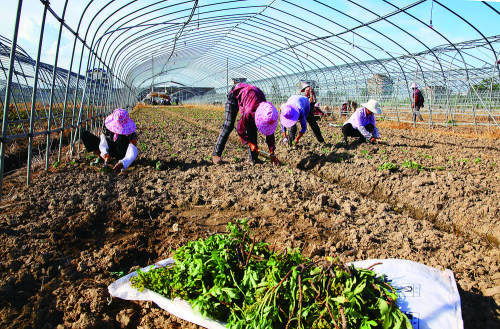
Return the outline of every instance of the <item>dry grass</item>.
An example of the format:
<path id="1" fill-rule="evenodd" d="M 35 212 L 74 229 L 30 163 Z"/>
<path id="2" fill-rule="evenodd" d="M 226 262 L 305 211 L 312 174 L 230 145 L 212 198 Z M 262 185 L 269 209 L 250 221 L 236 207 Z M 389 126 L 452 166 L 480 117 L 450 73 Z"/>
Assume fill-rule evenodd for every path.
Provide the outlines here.
<path id="1" fill-rule="evenodd" d="M 431 128 L 424 126 L 413 127 L 412 123 L 407 123 L 392 121 L 381 121 L 376 124 L 382 128 L 386 128 L 406 130 L 412 129 L 418 131 L 441 135 L 454 136 L 458 137 L 471 138 L 496 139 L 500 139 L 500 128 L 494 127 L 462 127 L 458 126 L 450 127 L 444 127 L 434 126 Z M 224 111 L 224 105 L 192 104 L 184 104 L 177 106 L 169 106 L 169 108 L 183 108 L 191 110 L 196 109 L 202 111 Z M 142 104 L 137 104 L 133 109 L 152 109 L 160 107 L 158 106 L 146 105 Z M 336 120 L 334 116 L 332 120 Z"/>
<path id="2" fill-rule="evenodd" d="M 406 123 L 391 121 L 382 121 L 377 123 L 377 127 L 386 128 L 406 130 L 413 130 L 425 132 L 440 135 L 452 136 L 476 139 L 478 138 L 487 139 L 500 139 L 500 128 L 492 127 L 448 127 L 441 127 L 435 126 L 431 128 L 427 126 L 421 126 L 415 127 L 410 123 Z"/>

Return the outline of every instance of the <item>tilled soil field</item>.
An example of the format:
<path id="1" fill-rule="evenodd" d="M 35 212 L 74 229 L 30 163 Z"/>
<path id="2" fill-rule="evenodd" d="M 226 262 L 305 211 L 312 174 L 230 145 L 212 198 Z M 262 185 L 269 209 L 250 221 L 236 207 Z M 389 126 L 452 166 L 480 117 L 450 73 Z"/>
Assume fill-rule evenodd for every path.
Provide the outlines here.
<path id="1" fill-rule="evenodd" d="M 138 109 L 132 114 L 138 124 L 140 157 L 126 175 L 117 175 L 89 165 L 91 158 L 83 152 L 77 159 L 35 176 L 31 187 L 24 187 L 24 170 L 6 178 L 0 203 L 1 238 L 0 289 L 0 328 L 199 328 L 168 314 L 150 302 L 130 302 L 110 298 L 106 287 L 120 275 L 169 256 L 171 251 L 187 241 L 223 231 L 228 220 L 248 217 L 257 239 L 265 240 L 278 248 L 299 247 L 309 256 L 318 257 L 335 255 L 345 262 L 370 258 L 405 258 L 439 268 L 450 268 L 455 273 L 462 299 L 462 311 L 466 328 L 498 328 L 500 324 L 498 310 L 500 300 L 498 198 L 499 189 L 497 167 L 500 156 L 498 140 L 478 140 L 411 130 L 382 129 L 385 143 L 374 145 L 353 145 L 347 148 L 336 144 L 340 141 L 339 128 L 320 123 L 329 145 L 318 145 L 309 131 L 298 148 L 292 149 L 279 145 L 278 156 L 286 163 L 277 169 L 268 162 L 254 166 L 246 164 L 246 150 L 238 143 L 235 132 L 226 148 L 224 165 L 211 165 L 210 157 L 222 118 L 222 112 L 173 108 Z M 386 163 L 393 163 L 392 170 L 379 168 Z"/>

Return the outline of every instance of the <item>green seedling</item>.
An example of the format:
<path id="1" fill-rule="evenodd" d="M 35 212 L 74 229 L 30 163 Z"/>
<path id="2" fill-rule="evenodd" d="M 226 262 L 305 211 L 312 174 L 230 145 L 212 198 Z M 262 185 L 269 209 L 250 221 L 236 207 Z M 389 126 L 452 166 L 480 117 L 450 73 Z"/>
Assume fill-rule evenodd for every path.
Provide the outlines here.
<path id="1" fill-rule="evenodd" d="M 385 162 L 376 169 L 380 170 L 384 170 L 395 171 L 400 167 L 396 164 L 391 162 Z"/>
<path id="2" fill-rule="evenodd" d="M 325 147 L 321 149 L 321 153 L 326 155 L 327 154 L 328 154 L 332 151 L 330 150 L 332 149 L 328 148 Z"/>
<path id="3" fill-rule="evenodd" d="M 146 143 L 144 142 L 140 142 L 138 143 L 139 145 L 139 149 L 144 152 L 147 151 L 148 147 Z"/>
<path id="4" fill-rule="evenodd" d="M 405 160 L 401 165 L 402 167 L 411 169 L 420 170 L 424 169 L 424 166 L 414 161 L 409 160 Z"/>
<path id="5" fill-rule="evenodd" d="M 480 158 L 476 158 L 473 160 L 475 164 L 478 164 L 482 162 L 482 159 Z"/>
<path id="6" fill-rule="evenodd" d="M 72 160 L 68 163 L 71 165 L 76 165 L 77 164 L 76 160 Z"/>
<path id="7" fill-rule="evenodd" d="M 60 161 L 55 161 L 52 165 L 53 168 L 58 168 L 60 165 Z"/>
<path id="8" fill-rule="evenodd" d="M 158 160 L 155 164 L 155 169 L 159 171 L 160 169 L 161 171 L 162 165 L 162 161 Z"/>
<path id="9" fill-rule="evenodd" d="M 434 170 L 440 171 L 444 171 L 446 168 L 443 166 L 438 166 L 431 168 Z"/>
<path id="10" fill-rule="evenodd" d="M 123 271 L 117 271 L 115 272 L 110 272 L 110 275 L 117 278 L 121 278 L 121 277 L 125 276 L 125 272 Z"/>
<path id="11" fill-rule="evenodd" d="M 433 157 L 431 155 L 425 154 L 421 154 L 422 157 L 428 159 L 432 159 Z"/>
<path id="12" fill-rule="evenodd" d="M 368 159 L 372 159 L 374 157 L 371 155 L 369 155 L 369 151 L 367 150 L 361 150 L 360 153 L 363 157 L 364 155 L 364 158 Z"/>
<path id="13" fill-rule="evenodd" d="M 460 159 L 459 162 L 468 163 L 469 161 L 469 159 L 463 158 L 465 159 Z"/>

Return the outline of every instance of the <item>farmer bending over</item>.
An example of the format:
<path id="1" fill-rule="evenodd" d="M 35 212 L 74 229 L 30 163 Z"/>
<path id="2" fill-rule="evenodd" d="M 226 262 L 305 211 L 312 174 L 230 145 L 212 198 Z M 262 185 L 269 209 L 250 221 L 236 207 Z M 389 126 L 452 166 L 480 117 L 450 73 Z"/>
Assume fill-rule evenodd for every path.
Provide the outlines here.
<path id="1" fill-rule="evenodd" d="M 380 136 L 376 125 L 375 114 L 381 114 L 382 111 L 377 100 L 370 99 L 367 103 L 361 105 L 363 106 L 357 109 L 343 125 L 342 130 L 345 145 L 348 145 L 347 137 L 359 137 L 361 141 L 367 141 L 374 144 Z"/>
<path id="2" fill-rule="evenodd" d="M 106 117 L 105 121 L 105 125 L 102 132 L 99 137 L 87 131 L 82 131 L 81 138 L 84 145 L 88 152 L 92 152 L 98 156 L 97 163 L 101 157 L 104 161 L 106 166 L 111 158 L 121 159 L 114 165 L 113 170 L 119 171 L 127 169 L 137 157 L 138 153 L 137 144 L 136 126 L 133 120 L 129 117 L 129 113 L 123 109 L 116 109 L 113 113 Z"/>
<path id="3" fill-rule="evenodd" d="M 287 101 L 287 102 L 281 105 L 280 121 L 283 138 L 282 142 L 287 143 L 291 146 L 294 141 L 297 144 L 306 131 L 310 109 L 310 104 L 307 97 L 298 95 L 292 95 Z M 297 122 L 300 122 L 301 128 L 297 136 Z M 287 134 L 287 129 L 289 129 L 289 134 Z"/>
<path id="4" fill-rule="evenodd" d="M 249 162 L 254 163 L 258 161 L 257 130 L 267 137 L 266 138 L 272 163 L 278 165 L 279 161 L 274 154 L 275 146 L 274 130 L 276 129 L 278 122 L 278 113 L 275 107 L 270 103 L 266 101 L 265 96 L 259 88 L 245 83 L 237 83 L 228 94 L 228 98 L 225 107 L 225 120 L 216 144 L 214 150 L 212 158 L 214 164 L 218 164 L 222 162 L 221 156 L 230 133 L 234 129 L 234 125 L 238 111 L 242 114 L 236 129 L 242 143 L 249 146 Z"/>

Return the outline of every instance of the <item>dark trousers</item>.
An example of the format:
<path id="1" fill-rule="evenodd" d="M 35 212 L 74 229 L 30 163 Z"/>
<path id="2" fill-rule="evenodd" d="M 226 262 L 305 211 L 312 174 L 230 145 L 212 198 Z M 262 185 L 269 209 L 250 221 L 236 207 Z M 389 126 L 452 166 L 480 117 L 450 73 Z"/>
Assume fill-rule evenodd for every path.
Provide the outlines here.
<path id="1" fill-rule="evenodd" d="M 365 138 L 358 129 L 354 128 L 351 123 L 347 123 L 342 126 L 342 133 L 345 141 L 347 141 L 347 137 L 357 137 L 365 141 Z M 371 124 L 369 124 L 364 127 L 371 133 L 373 133 L 375 127 Z"/>
<path id="2" fill-rule="evenodd" d="M 216 156 L 221 156 L 224 150 L 227 141 L 231 132 L 234 128 L 235 121 L 238 113 L 238 108 L 237 101 L 234 97 L 229 97 L 225 105 L 225 115 L 224 113 L 225 118 L 218 138 L 216 144 L 214 148 L 213 155 Z"/>
<path id="3" fill-rule="evenodd" d="M 116 142 L 106 138 L 108 145 L 108 154 L 114 158 L 121 159 L 125 156 L 128 146 L 129 142 L 125 140 L 125 136 L 119 135 L 119 136 Z M 86 130 L 81 132 L 81 140 L 85 147 L 88 152 L 100 152 L 99 147 L 100 142 L 100 138 Z"/>
<path id="4" fill-rule="evenodd" d="M 314 115 L 314 110 L 315 102 L 311 103 L 310 104 L 310 108 L 309 113 L 306 119 L 313 133 L 316 138 L 320 143 L 324 143 L 324 139 L 321 133 L 320 127 L 319 126 Z M 295 128 L 296 130 L 296 125 Z"/>
<path id="5" fill-rule="evenodd" d="M 420 112 L 420 106 L 415 106 L 413 109 L 412 113 L 413 119 L 414 124 L 417 120 L 417 116 L 419 120 L 423 121 L 423 118 Z"/>
<path id="6" fill-rule="evenodd" d="M 318 142 L 323 143 L 324 141 L 320 128 L 314 116 L 310 110 L 308 117 L 306 119 Z M 288 139 L 288 144 L 291 146 L 296 137 L 298 128 L 297 129 L 297 124 L 296 124 L 289 128 Z"/>

